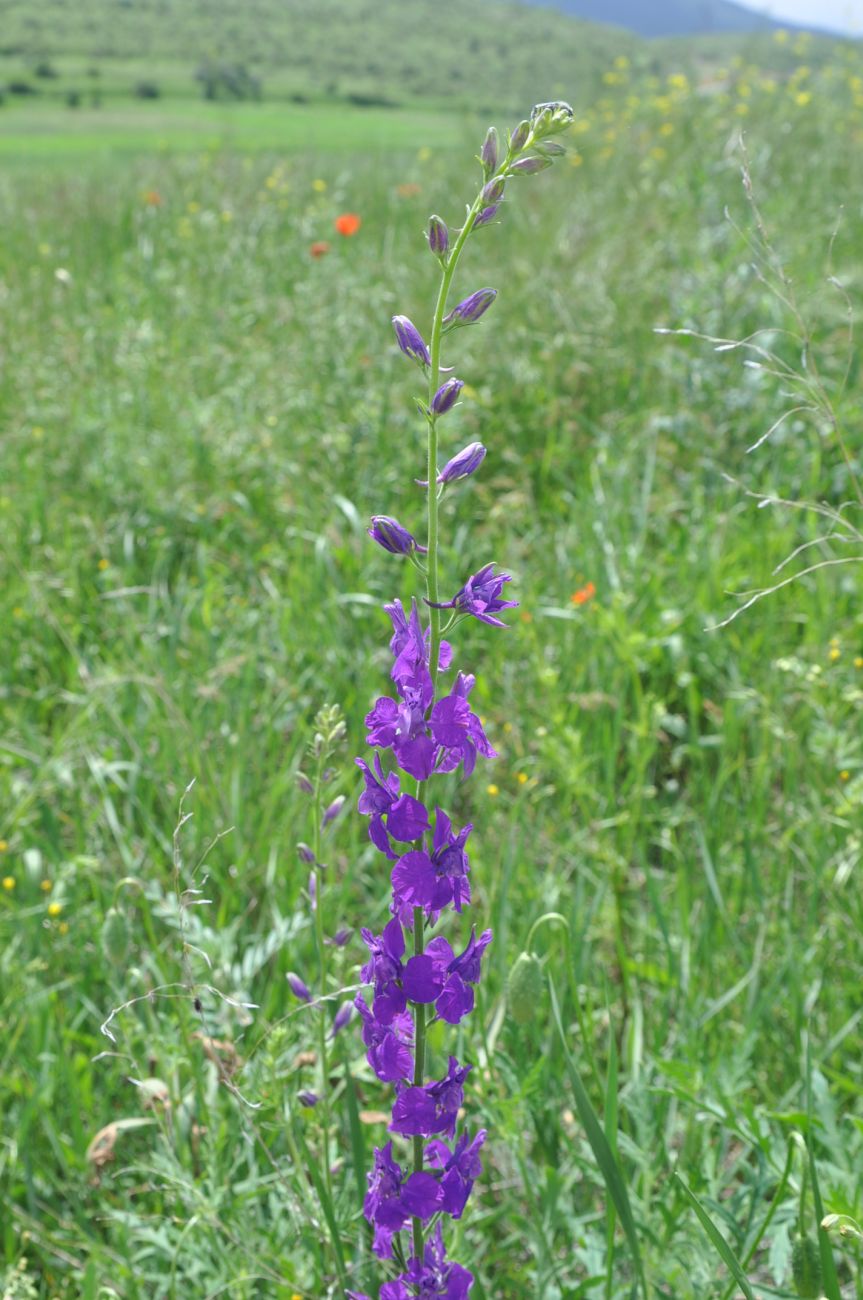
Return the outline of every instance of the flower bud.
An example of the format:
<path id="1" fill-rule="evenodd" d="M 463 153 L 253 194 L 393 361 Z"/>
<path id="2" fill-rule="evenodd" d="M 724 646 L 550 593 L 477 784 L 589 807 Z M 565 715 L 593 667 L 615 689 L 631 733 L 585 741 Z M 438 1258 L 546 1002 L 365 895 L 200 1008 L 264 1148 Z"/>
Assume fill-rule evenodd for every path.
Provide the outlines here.
<path id="1" fill-rule="evenodd" d="M 454 377 L 447 380 L 437 391 L 432 399 L 431 410 L 436 415 L 440 415 L 450 410 L 457 401 L 460 391 L 464 386 L 464 382 Z"/>
<path id="2" fill-rule="evenodd" d="M 337 818 L 345 802 L 345 795 L 340 795 L 333 800 L 325 810 L 323 815 L 322 826 L 325 827 Z"/>
<path id="3" fill-rule="evenodd" d="M 392 320 L 398 344 L 404 354 L 422 366 L 430 365 L 431 358 L 428 349 L 419 332 L 407 316 L 396 315 Z"/>
<path id="4" fill-rule="evenodd" d="M 532 156 L 519 160 L 513 164 L 510 169 L 511 173 L 528 175 L 535 174 L 543 170 L 552 165 L 550 158 L 545 158 L 537 156 Z"/>
<path id="5" fill-rule="evenodd" d="M 498 155 L 498 135 L 495 127 L 491 126 L 488 130 L 481 151 L 481 159 L 486 175 L 490 175 L 497 169 Z"/>
<path id="6" fill-rule="evenodd" d="M 493 220 L 499 208 L 499 204 L 495 203 L 488 206 L 482 209 L 474 221 L 473 226 L 474 230 L 483 226 Z"/>
<path id="7" fill-rule="evenodd" d="M 301 792 L 305 794 L 310 795 L 314 793 L 314 788 L 310 780 L 302 771 L 296 773 L 297 784 Z"/>
<path id="8" fill-rule="evenodd" d="M 312 1108 L 317 1105 L 319 1099 L 316 1093 L 309 1090 L 302 1090 L 297 1094 L 297 1098 L 301 1105 L 306 1108 Z"/>
<path id="9" fill-rule="evenodd" d="M 545 156 L 564 156 L 567 152 L 566 147 L 557 141 L 550 140 L 537 147 L 539 152 Z"/>
<path id="10" fill-rule="evenodd" d="M 479 467 L 486 455 L 486 448 L 479 442 L 474 442 L 465 447 L 451 459 L 447 463 L 437 477 L 437 483 L 450 483 L 474 473 Z"/>
<path id="11" fill-rule="evenodd" d="M 445 257 L 449 246 L 449 233 L 445 222 L 438 215 L 432 215 L 429 220 L 428 239 L 430 250 L 439 258 Z"/>
<path id="12" fill-rule="evenodd" d="M 287 972 L 286 979 L 292 992 L 300 1001 L 311 1002 L 312 998 L 311 991 L 302 979 L 295 972 Z"/>
<path id="13" fill-rule="evenodd" d="M 315 871 L 312 871 L 309 876 L 308 885 L 308 893 L 311 911 L 315 912 L 317 908 L 317 879 Z"/>
<path id="14" fill-rule="evenodd" d="M 456 306 L 444 319 L 443 325 L 466 325 L 475 323 L 484 315 L 497 296 L 497 290 L 490 288 L 484 288 L 474 292 Z"/>
<path id="15" fill-rule="evenodd" d="M 127 962 L 129 957 L 129 929 L 125 915 L 119 908 L 111 906 L 106 913 L 101 927 L 100 940 L 102 951 L 106 958 L 115 966 L 119 966 Z"/>
<path id="16" fill-rule="evenodd" d="M 482 199 L 484 203 L 489 204 L 496 203 L 503 197 L 505 186 L 505 178 L 501 177 L 497 177 L 485 185 L 482 191 Z"/>
<path id="17" fill-rule="evenodd" d="M 425 551 L 411 534 L 394 518 L 386 516 L 373 516 L 372 521 L 372 527 L 367 530 L 369 536 L 390 553 L 395 554 L 408 555 L 415 551 Z"/>
<path id="18" fill-rule="evenodd" d="M 538 957 L 531 953 L 522 952 L 510 971 L 507 988 L 507 1006 L 516 1022 L 521 1025 L 526 1025 L 535 1019 L 544 991 L 544 983 L 541 964 Z"/>
<path id="19" fill-rule="evenodd" d="M 347 944 L 351 937 L 353 932 L 349 927 L 340 927 L 332 937 L 325 939 L 325 943 L 330 946 L 343 947 Z"/>
<path id="20" fill-rule="evenodd" d="M 343 1003 L 337 1012 L 334 1018 L 330 1036 L 333 1038 L 349 1023 L 353 1015 L 354 1007 L 352 1002 L 348 1001 Z"/>
<path id="21" fill-rule="evenodd" d="M 518 152 L 523 148 L 531 132 L 531 122 L 524 120 L 518 124 L 513 132 L 510 141 L 510 147 L 512 152 Z"/>
<path id="22" fill-rule="evenodd" d="M 310 846 L 303 842 L 297 843 L 297 851 L 301 861 L 307 864 L 312 864 L 315 860 L 315 856 L 313 851 Z"/>

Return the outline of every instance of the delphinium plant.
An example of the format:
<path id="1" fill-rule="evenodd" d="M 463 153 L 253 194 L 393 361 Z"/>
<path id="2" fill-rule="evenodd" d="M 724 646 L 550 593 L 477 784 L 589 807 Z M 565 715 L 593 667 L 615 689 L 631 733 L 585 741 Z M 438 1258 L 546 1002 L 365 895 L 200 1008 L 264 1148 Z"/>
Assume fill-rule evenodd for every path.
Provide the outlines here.
<path id="1" fill-rule="evenodd" d="M 370 955 L 361 976 L 372 992 L 356 996 L 368 1061 L 377 1078 L 395 1087 L 389 1141 L 375 1152 L 363 1209 L 373 1229 L 373 1252 L 398 1274 L 382 1284 L 379 1300 L 463 1300 L 474 1282 L 470 1270 L 447 1257 L 444 1232 L 445 1217 L 460 1218 L 481 1167 L 480 1154 L 487 1133 L 456 1129 L 470 1067 L 450 1054 L 444 1071 L 427 1061 L 428 1030 L 436 1020 L 457 1026 L 472 1010 L 484 952 L 493 934 L 473 927 L 467 945 L 457 954 L 437 925 L 451 909 L 459 913 L 472 902 L 467 844 L 473 825 L 455 827 L 434 791 L 434 783 L 449 772 L 470 776 L 478 757 L 496 757 L 469 699 L 475 677 L 457 670 L 448 686 L 439 679 L 453 668 L 453 650 L 446 639 L 465 619 L 474 618 L 493 628 L 506 626 L 498 615 L 517 603 L 503 597 L 510 576 L 489 563 L 463 581 L 453 596 L 443 600 L 439 568 L 442 502 L 455 483 L 480 469 L 487 449 L 476 441 L 439 464 L 440 423 L 458 400 L 464 384 L 443 363 L 444 342 L 460 328 L 478 322 L 495 301 L 496 289 L 478 288 L 449 309 L 450 292 L 462 252 L 471 236 L 501 215 L 511 181 L 547 168 L 564 147 L 555 139 L 573 118 L 568 104 L 540 104 L 512 132 L 503 151 L 494 128 L 488 131 L 481 152 L 482 182 L 459 231 L 451 231 L 439 216 L 430 217 L 427 242 L 442 271 L 428 338 L 403 314 L 392 319 L 400 351 L 423 370 L 428 392 L 417 402 L 427 430 L 426 472 L 427 526 L 424 544 L 391 515 L 374 516 L 368 533 L 387 551 L 410 561 L 424 580 L 425 593 L 406 610 L 398 599 L 384 607 L 392 622 L 392 678 L 396 695 L 379 698 L 365 720 L 373 755 L 356 759 L 365 779 L 358 809 L 369 819 L 369 837 L 389 864 L 392 916 L 380 935 L 362 931 Z M 369 1300 L 359 1292 L 347 1292 L 355 1300 Z"/>

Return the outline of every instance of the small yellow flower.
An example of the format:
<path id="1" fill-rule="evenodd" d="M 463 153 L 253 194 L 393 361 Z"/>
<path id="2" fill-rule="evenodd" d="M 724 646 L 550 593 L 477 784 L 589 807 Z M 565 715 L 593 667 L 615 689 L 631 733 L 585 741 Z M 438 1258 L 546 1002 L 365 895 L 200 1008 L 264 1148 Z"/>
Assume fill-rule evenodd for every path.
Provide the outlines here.
<path id="1" fill-rule="evenodd" d="M 846 782 L 850 779 L 850 771 L 844 768 L 839 774 L 841 781 Z"/>
<path id="2" fill-rule="evenodd" d="M 5 853 L 8 849 L 8 842 L 4 839 L 0 839 L 0 853 Z"/>
<path id="3" fill-rule="evenodd" d="M 664 137 L 670 137 L 674 132 L 674 125 L 670 122 L 664 122 L 659 129 L 659 134 Z"/>
<path id="4" fill-rule="evenodd" d="M 312 189 L 317 193 L 324 193 L 327 189 L 327 184 L 325 180 L 318 178 L 312 181 Z"/>
<path id="5" fill-rule="evenodd" d="M 668 157 L 667 152 L 662 146 L 655 146 L 650 151 L 650 155 L 654 160 L 659 162 L 663 161 Z"/>
<path id="6" fill-rule="evenodd" d="M 104 557 L 99 559 L 97 566 L 99 570 L 103 572 L 108 569 L 110 563 L 108 559 Z"/>
<path id="7" fill-rule="evenodd" d="M 18 619 L 22 618 L 24 615 L 24 609 L 20 606 L 16 606 L 12 608 L 12 614 L 13 618 Z"/>
<path id="8" fill-rule="evenodd" d="M 422 146 L 418 152 L 417 157 L 420 162 L 427 162 L 432 156 L 432 149 L 428 146 Z"/>
<path id="9" fill-rule="evenodd" d="M 572 152 L 569 156 L 570 165 L 574 167 L 580 167 L 583 163 L 584 160 L 582 155 L 576 152 Z"/>
<path id="10" fill-rule="evenodd" d="M 513 724 L 508 721 L 503 724 L 503 729 L 506 734 L 512 733 L 513 728 Z"/>
<path id="11" fill-rule="evenodd" d="M 15 887 L 15 879 L 11 876 L 7 876 L 3 878 L 2 883 L 3 889 L 10 893 Z"/>
<path id="12" fill-rule="evenodd" d="M 841 651 L 838 646 L 835 645 L 831 647 L 829 654 L 829 658 L 831 662 L 835 662 L 841 658 Z"/>
<path id="13" fill-rule="evenodd" d="M 46 243 L 40 243 L 38 246 L 39 253 L 43 256 L 48 256 L 52 253 L 52 248 L 50 244 Z"/>
<path id="14" fill-rule="evenodd" d="M 749 105 L 745 102 L 741 102 L 736 105 L 735 110 L 736 115 L 743 117 L 749 114 Z"/>
<path id="15" fill-rule="evenodd" d="M 56 901 L 50 903 L 47 910 L 49 917 L 56 918 L 62 911 L 62 904 Z"/>
<path id="16" fill-rule="evenodd" d="M 625 55 L 618 55 L 614 61 L 614 65 L 618 70 L 625 71 L 630 67 L 630 59 Z"/>
<path id="17" fill-rule="evenodd" d="M 519 784 L 523 785 L 527 783 L 529 778 L 527 774 L 523 772 L 519 772 L 517 775 L 517 780 Z"/>
<path id="18" fill-rule="evenodd" d="M 44 428 L 40 426 L 36 425 L 31 429 L 31 434 L 34 439 L 38 441 L 42 439 L 44 435 Z"/>
<path id="19" fill-rule="evenodd" d="M 854 664 L 855 668 L 859 669 L 863 668 L 863 656 L 857 655 L 854 660 Z"/>
<path id="20" fill-rule="evenodd" d="M 807 91 L 798 91 L 795 96 L 795 102 L 798 107 L 803 107 L 809 104 L 812 98 L 811 92 Z"/>
<path id="21" fill-rule="evenodd" d="M 194 215 L 200 212 L 201 204 L 195 201 L 190 201 L 187 205 L 187 211 L 190 215 Z"/>
<path id="22" fill-rule="evenodd" d="M 43 892 L 47 893 L 51 891 L 53 887 L 52 881 L 46 879 L 41 881 L 40 887 Z"/>
<path id="23" fill-rule="evenodd" d="M 780 45 L 784 45 L 788 43 L 789 39 L 789 32 L 784 29 L 780 29 L 774 33 L 774 41 Z"/>
<path id="24" fill-rule="evenodd" d="M 59 923 L 58 929 L 59 933 L 64 936 L 69 933 L 69 925 L 67 921 L 63 921 Z"/>
<path id="25" fill-rule="evenodd" d="M 233 213 L 229 210 L 225 209 L 221 214 L 221 219 L 223 223 L 227 224 L 233 221 Z"/>
<path id="26" fill-rule="evenodd" d="M 500 793 L 499 788 L 496 784 L 490 783 L 487 787 L 487 792 L 489 796 L 495 797 Z"/>

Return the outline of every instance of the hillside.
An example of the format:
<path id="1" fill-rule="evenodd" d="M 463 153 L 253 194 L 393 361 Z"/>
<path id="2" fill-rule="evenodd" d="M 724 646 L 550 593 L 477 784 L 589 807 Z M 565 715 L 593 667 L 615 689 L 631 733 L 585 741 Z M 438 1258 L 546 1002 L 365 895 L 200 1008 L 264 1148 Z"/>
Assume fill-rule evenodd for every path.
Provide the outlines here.
<path id="1" fill-rule="evenodd" d="M 767 31 L 781 26 L 768 17 L 728 0 L 643 0 L 524 0 L 529 4 L 551 6 L 575 18 L 620 26 L 646 37 L 685 35 L 727 32 L 747 33 Z"/>
<path id="2" fill-rule="evenodd" d="M 87 98 L 129 94 L 142 85 L 157 95 L 200 97 L 208 70 L 226 71 L 225 97 L 321 100 L 392 104 L 435 102 L 463 108 L 515 108 L 549 96 L 583 99 L 594 93 L 603 70 L 616 55 L 633 50 L 633 36 L 586 24 L 547 9 L 539 14 L 526 6 L 485 0 L 378 0 L 247 0 L 240 7 L 232 0 L 91 0 L 70 5 L 60 0 L 0 0 L 0 86 L 15 81 L 45 98 L 63 98 L 73 86 Z"/>

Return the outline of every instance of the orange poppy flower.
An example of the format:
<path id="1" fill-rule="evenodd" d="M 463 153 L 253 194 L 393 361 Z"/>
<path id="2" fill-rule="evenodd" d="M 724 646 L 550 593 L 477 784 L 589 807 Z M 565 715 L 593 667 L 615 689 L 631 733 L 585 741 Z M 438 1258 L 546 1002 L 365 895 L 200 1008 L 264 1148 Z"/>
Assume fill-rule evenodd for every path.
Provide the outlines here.
<path id="1" fill-rule="evenodd" d="M 311 256 L 317 259 L 327 254 L 330 250 L 330 244 L 326 241 L 317 241 L 311 244 L 309 251 Z"/>
<path id="2" fill-rule="evenodd" d="M 596 591 L 595 585 L 591 580 L 588 583 L 574 592 L 571 597 L 572 602 L 579 606 L 585 604 L 592 599 Z"/>
<path id="3" fill-rule="evenodd" d="M 143 196 L 144 204 L 150 207 L 158 207 L 162 205 L 162 198 L 159 192 L 154 189 L 146 191 Z"/>
<path id="4" fill-rule="evenodd" d="M 360 229 L 361 223 L 361 219 L 356 213 L 344 213 L 336 218 L 335 225 L 337 232 L 346 237 L 352 236 Z"/>

